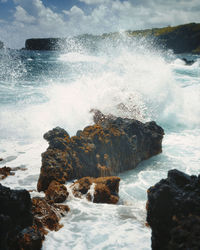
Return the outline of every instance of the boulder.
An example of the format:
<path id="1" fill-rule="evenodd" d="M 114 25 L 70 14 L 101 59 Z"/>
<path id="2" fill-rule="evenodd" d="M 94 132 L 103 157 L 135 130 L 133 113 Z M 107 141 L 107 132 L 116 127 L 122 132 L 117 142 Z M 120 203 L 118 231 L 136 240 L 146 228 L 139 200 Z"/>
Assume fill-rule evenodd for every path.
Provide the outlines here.
<path id="1" fill-rule="evenodd" d="M 45 192 L 46 198 L 47 200 L 52 201 L 56 203 L 60 203 L 64 202 L 67 198 L 69 194 L 66 187 L 62 184 L 58 183 L 60 182 L 52 181 L 48 187 L 48 188 Z"/>
<path id="2" fill-rule="evenodd" d="M 9 188 L 5 187 L 0 184 L 0 248 L 5 250 L 10 249 L 18 249 L 14 246 L 17 244 L 15 240 L 20 231 L 21 231 L 27 227 L 31 226 L 33 222 L 33 216 L 31 212 L 31 205 L 32 205 L 30 196 L 27 190 L 12 190 Z"/>
<path id="3" fill-rule="evenodd" d="M 70 137 L 66 131 L 58 127 L 46 133 L 43 137 L 49 142 L 49 146 L 46 151 L 42 155 L 42 163 L 37 188 L 38 186 L 38 191 L 46 191 L 50 183 L 54 180 L 62 184 L 69 180 L 78 179 L 89 176 L 94 178 L 108 176 L 113 176 L 121 172 L 135 168 L 140 162 L 162 152 L 162 140 L 164 133 L 163 129 L 153 121 L 151 122 L 143 123 L 134 119 L 130 119 L 111 116 L 105 116 L 102 114 L 103 119 L 98 119 L 97 115 L 94 116 L 96 124 L 87 127 L 82 131 L 79 130 L 75 136 Z M 101 114 L 99 110 L 98 114 L 101 118 Z"/>
<path id="4" fill-rule="evenodd" d="M 74 196 L 78 197 L 82 197 L 85 196 L 88 200 L 93 202 L 96 203 L 102 203 L 115 204 L 118 202 L 119 198 L 118 194 L 119 190 L 119 186 L 120 178 L 118 177 L 101 177 L 97 178 L 85 177 L 78 180 L 73 184 L 71 186 Z"/>
<path id="5" fill-rule="evenodd" d="M 153 187 L 149 188 L 148 192 L 147 213 L 147 221 L 152 230 L 152 249 L 156 250 L 159 249 L 165 250 L 174 249 L 200 249 L 200 232 L 199 234 L 200 222 L 200 176 L 190 176 L 177 170 L 169 170 L 167 179 L 163 179 Z"/>

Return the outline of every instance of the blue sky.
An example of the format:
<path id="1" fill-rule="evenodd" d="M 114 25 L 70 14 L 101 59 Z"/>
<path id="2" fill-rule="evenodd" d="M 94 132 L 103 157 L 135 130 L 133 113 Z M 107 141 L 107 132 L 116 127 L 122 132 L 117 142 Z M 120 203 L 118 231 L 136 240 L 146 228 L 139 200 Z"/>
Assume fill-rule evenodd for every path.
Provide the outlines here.
<path id="1" fill-rule="evenodd" d="M 23 47 L 26 39 L 34 37 L 62 37 L 71 36 L 84 33 L 101 34 L 107 32 L 141 29 L 156 27 L 161 27 L 169 25 L 175 25 L 192 22 L 200 22 L 200 0 L 110 0 L 0 0 L 0 38 L 8 47 L 15 48 L 19 48 Z"/>

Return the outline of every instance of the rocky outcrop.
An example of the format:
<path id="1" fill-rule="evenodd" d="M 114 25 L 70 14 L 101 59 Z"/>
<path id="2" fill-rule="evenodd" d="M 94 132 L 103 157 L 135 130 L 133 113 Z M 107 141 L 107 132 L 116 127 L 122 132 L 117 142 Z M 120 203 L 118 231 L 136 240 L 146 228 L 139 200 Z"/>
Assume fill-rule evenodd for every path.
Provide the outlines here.
<path id="1" fill-rule="evenodd" d="M 12 190 L 9 188 L 5 187 L 0 184 L 0 248 L 5 250 L 10 249 L 18 249 L 15 247 L 16 243 L 15 239 L 21 231 L 27 227 L 31 226 L 33 223 L 33 216 L 31 212 L 31 205 L 32 207 L 31 199 L 29 193 L 25 190 Z"/>
<path id="2" fill-rule="evenodd" d="M 45 198 L 35 198 L 31 199 L 28 191 L 24 190 L 12 190 L 9 188 L 5 187 L 0 184 L 0 249 L 5 250 L 18 250 L 22 249 L 27 250 L 38 250 L 42 248 L 42 243 L 45 237 L 49 230 L 58 230 L 63 226 L 59 222 L 62 216 L 63 216 L 69 211 L 69 207 L 67 205 L 57 204 L 52 201 Z M 56 200 L 60 194 L 57 196 L 54 191 L 53 198 Z M 59 186 L 52 183 L 51 188 Z"/>
<path id="3" fill-rule="evenodd" d="M 86 127 L 83 131 L 78 131 L 76 136 L 70 137 L 66 131 L 58 127 L 46 133 L 44 137 L 49 143 L 49 147 L 42 155 L 42 165 L 38 183 L 38 191 L 46 191 L 50 183 L 54 180 L 60 183 L 64 183 L 69 180 L 82 178 L 88 176 L 97 178 L 95 177 L 113 176 L 123 171 L 133 169 L 142 161 L 162 152 L 162 147 L 161 145 L 164 132 L 162 128 L 158 126 L 155 122 L 148 122 L 144 124 L 134 119 L 123 119 L 119 117 L 109 117 L 107 120 L 105 116 L 105 119 L 96 120 L 97 123 L 91 126 Z"/>
<path id="4" fill-rule="evenodd" d="M 152 249 L 156 250 L 158 249 L 167 250 L 200 249 L 200 176 L 190 176 L 177 170 L 170 170 L 167 179 L 163 179 L 148 190 L 147 215 L 147 221 L 152 230 Z"/>
<path id="5" fill-rule="evenodd" d="M 28 50 L 59 50 L 62 39 L 56 38 L 43 38 L 39 39 L 27 39 L 25 43 L 25 48 Z"/>
<path id="6" fill-rule="evenodd" d="M 118 194 L 119 190 L 119 186 L 120 178 L 118 177 L 102 177 L 98 178 L 84 177 L 75 182 L 71 187 L 74 195 L 76 197 L 81 197 L 85 196 L 88 200 L 93 202 L 96 203 L 102 203 L 115 204 L 118 202 L 119 198 Z"/>

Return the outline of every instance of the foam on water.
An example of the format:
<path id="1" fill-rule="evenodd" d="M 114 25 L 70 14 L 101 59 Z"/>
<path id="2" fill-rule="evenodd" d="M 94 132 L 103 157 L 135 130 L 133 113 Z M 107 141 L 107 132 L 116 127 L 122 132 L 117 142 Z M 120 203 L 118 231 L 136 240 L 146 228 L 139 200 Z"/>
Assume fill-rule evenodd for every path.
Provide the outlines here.
<path id="1" fill-rule="evenodd" d="M 183 61 L 169 53 L 164 53 L 154 48 L 147 42 L 133 41 L 123 35 L 117 40 L 109 39 L 96 43 L 96 50 L 85 49 L 78 44 L 77 49 L 74 43 L 74 51 L 45 53 L 27 52 L 17 52 L 19 56 L 4 56 L 5 64 L 1 61 L 0 82 L 1 86 L 0 91 L 0 157 L 4 159 L 0 166 L 20 167 L 28 169 L 24 171 L 17 171 L 15 175 L 2 180 L 2 184 L 15 188 L 36 189 L 41 163 L 41 153 L 45 151 L 47 144 L 42 138 L 43 133 L 56 126 L 60 126 L 64 128 L 72 135 L 92 122 L 92 115 L 89 110 L 96 108 L 107 114 L 111 113 L 118 116 L 135 118 L 145 122 L 153 119 L 165 129 L 165 136 L 163 142 L 163 153 L 143 162 L 134 170 L 121 174 L 120 191 L 120 201 L 118 205 L 96 204 L 91 203 L 84 199 L 74 198 L 71 192 L 67 203 L 71 209 L 67 216 L 61 220 L 64 226 L 59 232 L 49 232 L 44 243 L 43 249 L 127 249 L 150 249 L 150 229 L 145 226 L 146 210 L 145 212 L 146 190 L 162 178 L 167 177 L 167 171 L 173 168 L 179 169 L 191 174 L 197 174 L 199 170 L 200 156 L 199 152 L 200 144 L 200 104 L 200 60 L 195 56 L 196 62 L 190 66 L 184 65 Z M 8 71 L 9 66 L 13 73 L 9 75 Z M 36 191 L 31 196 L 38 195 Z"/>

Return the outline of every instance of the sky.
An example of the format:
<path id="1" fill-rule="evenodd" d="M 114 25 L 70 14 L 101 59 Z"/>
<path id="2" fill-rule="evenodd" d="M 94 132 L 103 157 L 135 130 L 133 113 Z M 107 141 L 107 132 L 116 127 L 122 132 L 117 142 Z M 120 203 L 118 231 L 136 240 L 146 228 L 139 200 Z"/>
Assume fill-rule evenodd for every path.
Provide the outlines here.
<path id="1" fill-rule="evenodd" d="M 118 31 L 142 29 L 176 25 L 193 22 L 200 23 L 200 0 L 0 0 L 0 40 L 4 42 L 7 47 L 14 48 L 24 48 L 25 40 L 29 38 L 58 37 L 67 37 L 85 33 L 94 34 L 99 34 Z"/>

